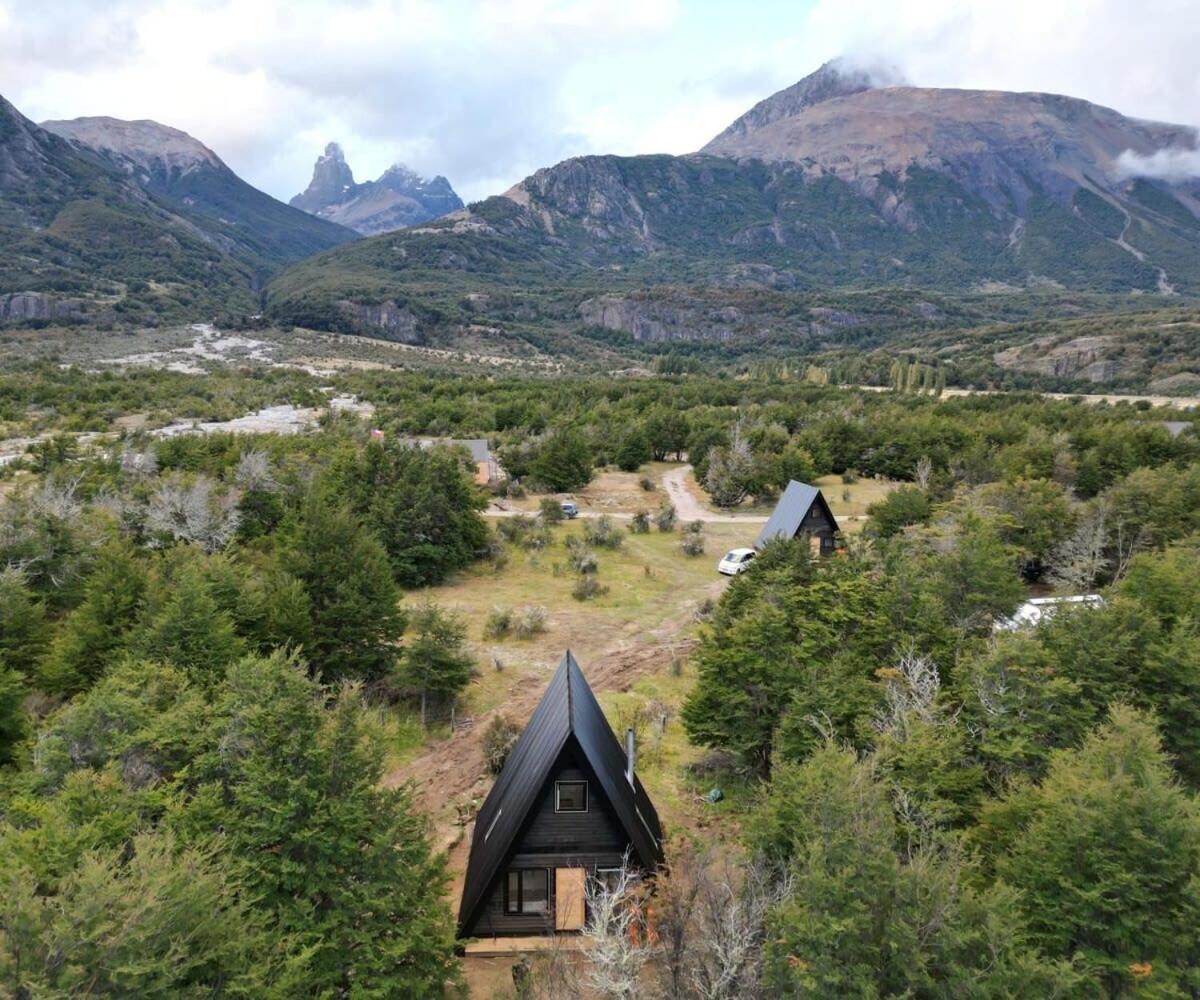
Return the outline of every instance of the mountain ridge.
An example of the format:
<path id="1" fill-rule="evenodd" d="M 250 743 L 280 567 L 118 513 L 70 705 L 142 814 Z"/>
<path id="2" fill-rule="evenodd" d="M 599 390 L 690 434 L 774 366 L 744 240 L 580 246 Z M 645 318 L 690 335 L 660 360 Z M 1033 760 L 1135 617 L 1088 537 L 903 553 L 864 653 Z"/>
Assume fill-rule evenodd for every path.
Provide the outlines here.
<path id="1" fill-rule="evenodd" d="M 112 118 L 87 118 L 36 125 L 0 96 L 0 323 L 143 324 L 183 319 L 248 316 L 260 310 L 262 284 L 286 264 L 357 237 L 353 232 L 293 210 L 240 180 L 213 151 L 180 130 L 149 121 L 127 122 Z"/>
<path id="2" fill-rule="evenodd" d="M 106 166 L 127 177 L 205 231 L 227 251 L 252 266 L 257 284 L 283 266 L 357 237 L 350 230 L 287 206 L 244 181 L 211 149 L 183 131 L 150 120 L 126 121 L 105 116 L 44 122 L 42 127 L 70 142 L 78 150 L 96 157 Z"/>
<path id="3" fill-rule="evenodd" d="M 870 79 L 828 66 L 752 108 L 700 151 L 682 156 L 581 156 L 538 170 L 505 192 L 445 218 L 335 250 L 283 272 L 267 289 L 268 306 L 290 322 L 359 333 L 450 341 L 480 328 L 531 337 L 621 334 L 636 338 L 667 330 L 671 339 L 771 339 L 780 344 L 806 345 L 813 325 L 793 321 L 787 308 L 773 315 L 748 315 L 739 291 L 758 287 L 798 298 L 823 290 L 909 289 L 961 296 L 1039 291 L 1151 297 L 1200 294 L 1200 180 L 1177 183 L 1105 173 L 1127 149 L 1145 154 L 1188 140 L 1191 129 L 1130 119 L 1082 100 L 1053 96 L 875 86 Z M 896 103 L 908 104 L 907 135 L 885 130 L 879 143 L 862 141 Z M 757 157 L 743 154 L 796 129 L 805 142 Z M 713 321 L 724 295 L 731 321 Z M 604 307 L 582 305 L 604 296 Z"/>

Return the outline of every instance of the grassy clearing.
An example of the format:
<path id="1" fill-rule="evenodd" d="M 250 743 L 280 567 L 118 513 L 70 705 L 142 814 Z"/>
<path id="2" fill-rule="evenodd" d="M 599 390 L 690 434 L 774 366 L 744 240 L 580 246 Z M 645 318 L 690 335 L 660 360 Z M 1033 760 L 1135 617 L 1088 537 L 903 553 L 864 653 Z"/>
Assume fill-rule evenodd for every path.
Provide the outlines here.
<path id="1" fill-rule="evenodd" d="M 637 775 L 649 790 L 668 838 L 681 831 L 693 832 L 717 825 L 727 830 L 733 819 L 729 798 L 715 805 L 704 802 L 702 797 L 714 784 L 713 780 L 693 778 L 688 767 L 704 756 L 705 750 L 689 743 L 680 716 L 683 704 L 694 682 L 695 672 L 683 657 L 669 671 L 640 678 L 627 692 L 606 692 L 598 697 L 612 727 L 620 736 L 631 724 L 638 733 Z"/>
<path id="2" fill-rule="evenodd" d="M 531 494 L 523 498 L 504 501 L 505 507 L 535 513 L 543 496 L 574 499 L 581 510 L 599 513 L 632 514 L 640 510 L 652 512 L 669 499 L 661 487 L 663 474 L 673 468 L 678 467 L 678 463 L 652 462 L 644 465 L 638 472 L 630 473 L 614 469 L 600 470 L 588 485 L 579 491 L 561 494 Z M 642 489 L 641 482 L 645 478 L 654 486 L 651 490 Z"/>
<path id="3" fill-rule="evenodd" d="M 833 513 L 846 533 L 853 533 L 861 530 L 868 506 L 882 499 L 903 484 L 899 480 L 864 478 L 852 483 L 844 483 L 841 475 L 829 475 L 817 479 L 815 483 L 822 491 Z"/>
<path id="4" fill-rule="evenodd" d="M 883 478 L 864 478 L 850 484 L 844 483 L 841 475 L 832 474 L 818 478 L 814 482 L 822 491 L 844 533 L 852 534 L 861 530 L 869 506 L 904 484 L 900 481 Z M 696 481 L 694 475 L 689 474 L 684 481 L 686 487 L 706 510 L 720 512 L 708 499 L 707 494 Z M 769 516 L 774 508 L 774 503 L 758 503 L 746 502 L 733 509 L 737 514 Z"/>
<path id="5" fill-rule="evenodd" d="M 570 596 L 577 577 L 569 565 L 565 538 L 582 534 L 584 524 L 577 522 L 555 527 L 553 544 L 541 552 L 528 552 L 510 545 L 508 563 L 498 570 L 484 564 L 465 572 L 449 583 L 427 590 L 428 598 L 459 613 L 467 623 L 480 674 L 465 693 L 465 713 L 485 712 L 501 704 L 510 689 L 514 674 L 537 672 L 548 678 L 566 649 L 571 649 L 586 670 L 589 659 L 651 639 L 660 642 L 692 635 L 691 614 L 703 599 L 719 594 L 723 579 L 715 571 L 715 562 L 726 549 L 747 541 L 749 527 L 723 524 L 706 525 L 706 554 L 691 559 L 680 552 L 680 533 L 625 534 L 619 550 L 598 549 L 599 580 L 609 591 L 584 603 Z M 533 604 L 547 609 L 546 632 L 529 639 L 487 639 L 482 635 L 489 612 L 498 605 L 516 609 Z"/>

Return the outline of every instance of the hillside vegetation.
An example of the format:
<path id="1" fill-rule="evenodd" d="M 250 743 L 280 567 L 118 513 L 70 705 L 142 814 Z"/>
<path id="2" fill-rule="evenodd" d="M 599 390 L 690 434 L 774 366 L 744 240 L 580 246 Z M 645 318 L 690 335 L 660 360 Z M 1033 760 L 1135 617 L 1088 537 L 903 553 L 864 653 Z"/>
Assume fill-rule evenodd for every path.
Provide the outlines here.
<path id="1" fill-rule="evenodd" d="M 111 326 L 152 325 L 178 319 L 243 318 L 258 311 L 260 283 L 283 264 L 352 237 L 352 233 L 284 206 L 240 181 L 223 165 L 181 177 L 164 175 L 141 186 L 120 164 L 38 127 L 0 97 L 0 325 L 30 327 L 48 323 Z"/>
<path id="2" fill-rule="evenodd" d="M 815 362 L 828 368 L 841 381 L 880 385 L 890 383 L 889 369 L 899 359 L 935 367 L 948 385 L 982 388 L 1021 389 L 1073 392 L 1147 392 L 1156 394 L 1196 396 L 1200 389 L 1200 312 L 1191 306 L 1166 309 L 1135 310 L 1053 318 L 1034 318 L 1015 322 L 902 333 L 884 347 L 867 350 L 831 350 L 822 353 Z"/>

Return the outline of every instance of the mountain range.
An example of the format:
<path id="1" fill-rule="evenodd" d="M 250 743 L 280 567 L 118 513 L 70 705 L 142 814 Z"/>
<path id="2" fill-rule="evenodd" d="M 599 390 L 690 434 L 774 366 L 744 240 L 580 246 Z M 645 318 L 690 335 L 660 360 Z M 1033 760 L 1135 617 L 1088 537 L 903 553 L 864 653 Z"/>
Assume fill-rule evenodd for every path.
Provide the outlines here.
<path id="1" fill-rule="evenodd" d="M 1015 296 L 1110 296 L 1115 303 L 1200 294 L 1200 179 L 1139 176 L 1136 165 L 1164 149 L 1194 149 L 1196 134 L 1189 128 L 1135 120 L 1082 100 L 1046 94 L 876 86 L 868 76 L 832 64 L 754 107 L 696 153 L 682 156 L 584 156 L 538 171 L 507 192 L 425 225 L 347 245 L 290 268 L 267 286 L 268 307 L 293 323 L 413 340 L 446 341 L 482 331 L 537 342 L 565 334 L 637 341 L 698 341 L 808 348 L 860 335 L 874 323 L 869 310 L 837 305 L 879 289 L 904 290 L 911 304 L 902 322 L 926 327 L 978 309 L 980 319 L 1005 319 Z M 934 294 L 957 299 L 956 308 L 932 303 Z"/>
<path id="2" fill-rule="evenodd" d="M 89 119 L 35 126 L 6 104 L 0 106 L 0 292 L 89 297 L 127 322 L 223 306 L 229 311 L 263 308 L 276 322 L 427 344 L 570 353 L 679 350 L 747 357 L 880 345 L 938 330 L 1186 304 L 1200 295 L 1200 178 L 1162 166 L 1194 154 L 1198 136 L 1189 127 L 1136 120 L 1083 100 L 1050 94 L 919 88 L 833 63 L 754 106 L 694 154 L 580 157 L 541 169 L 502 194 L 464 208 L 444 178 L 425 181 L 397 166 L 372 183 L 358 184 L 336 143 L 325 148 L 308 189 L 287 207 L 241 183 L 213 152 L 184 134 L 152 123 Z M 400 225 L 406 227 L 357 240 L 356 234 Z M 33 316 L 9 304 L 8 319 Z M 65 306 L 43 307 L 56 320 Z"/>
<path id="3" fill-rule="evenodd" d="M 339 144 L 330 142 L 315 163 L 312 179 L 305 191 L 289 200 L 290 205 L 366 235 L 374 235 L 425 222 L 463 207 L 463 203 L 445 177 L 423 178 L 400 163 L 390 167 L 377 180 L 357 183 Z"/>
<path id="4" fill-rule="evenodd" d="M 260 289 L 267 278 L 288 264 L 357 237 L 352 231 L 285 206 L 242 181 L 212 151 L 184 133 L 149 121 L 125 122 L 103 117 L 34 124 L 0 97 L 0 322 L 24 324 L 50 322 L 155 324 L 164 320 L 246 315 L 260 308 Z"/>

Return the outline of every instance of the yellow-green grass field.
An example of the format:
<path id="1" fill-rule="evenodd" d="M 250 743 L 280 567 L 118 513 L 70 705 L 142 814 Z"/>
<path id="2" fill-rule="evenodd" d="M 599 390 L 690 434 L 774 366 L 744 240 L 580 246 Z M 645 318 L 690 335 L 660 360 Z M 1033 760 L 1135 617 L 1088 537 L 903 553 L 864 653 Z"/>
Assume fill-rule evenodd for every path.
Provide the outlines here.
<path id="1" fill-rule="evenodd" d="M 587 486 L 577 491 L 561 494 L 531 494 L 519 499 L 507 499 L 502 502 L 508 508 L 529 512 L 537 512 L 542 497 L 548 495 L 561 499 L 569 498 L 575 500 L 581 510 L 599 513 L 632 514 L 642 510 L 653 512 L 668 499 L 662 488 L 662 477 L 665 472 L 678 467 L 680 463 L 653 462 L 643 465 L 635 474 L 613 469 L 600 470 Z M 643 479 L 649 480 L 655 489 L 645 491 L 641 484 Z"/>
<path id="2" fill-rule="evenodd" d="M 695 673 L 686 660 L 700 630 L 694 615 L 704 602 L 718 598 L 728 579 L 716 573 L 715 563 L 728 548 L 752 542 L 759 525 L 706 524 L 706 553 L 696 558 L 682 554 L 679 532 L 634 535 L 625 528 L 620 549 L 597 549 L 599 581 L 609 589 L 604 595 L 582 603 L 570 595 L 577 576 L 569 567 L 565 538 L 583 533 L 584 524 L 577 522 L 555 526 L 553 543 L 539 553 L 508 546 L 508 560 L 498 567 L 482 563 L 445 584 L 409 596 L 409 603 L 428 599 L 458 614 L 466 624 L 478 672 L 460 700 L 459 719 L 469 724 L 454 731 L 444 724 L 423 735 L 408 717 L 392 718 L 388 784 L 413 781 L 421 805 L 430 814 L 440 844 L 449 847 L 461 838 L 462 823 L 490 788 L 480 746 L 483 730 L 494 715 L 503 714 L 524 725 L 567 648 L 572 650 L 617 732 L 621 732 L 641 708 L 656 703 L 652 717 L 639 722 L 644 748 L 638 770 L 667 826 L 694 829 L 722 810 L 700 803 L 683 767 L 701 754 L 687 742 L 678 714 Z M 483 637 L 488 613 L 498 605 L 518 610 L 533 603 L 546 609 L 546 631 L 529 639 Z M 657 723 L 666 714 L 665 728 Z"/>
<path id="3" fill-rule="evenodd" d="M 844 483 L 841 476 L 832 474 L 816 479 L 813 485 L 819 486 L 844 534 L 853 534 L 861 531 L 869 506 L 904 484 L 900 481 L 888 479 L 862 478 L 853 483 Z M 697 483 L 694 476 L 689 473 L 684 480 L 684 484 L 705 510 L 717 513 L 730 513 L 714 506 L 708 499 L 706 492 Z M 754 503 L 747 501 L 733 509 L 734 514 L 752 516 L 769 516 L 774 507 L 774 503 Z"/>

